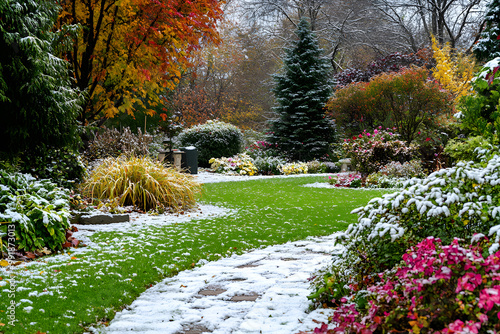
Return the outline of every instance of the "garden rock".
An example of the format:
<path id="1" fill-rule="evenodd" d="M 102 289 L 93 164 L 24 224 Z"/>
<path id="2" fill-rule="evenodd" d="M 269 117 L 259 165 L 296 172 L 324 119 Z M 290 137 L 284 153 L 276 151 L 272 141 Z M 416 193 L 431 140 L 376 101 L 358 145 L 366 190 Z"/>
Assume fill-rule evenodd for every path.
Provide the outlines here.
<path id="1" fill-rule="evenodd" d="M 93 225 L 109 224 L 125 222 L 129 222 L 131 217 L 127 214 L 109 214 L 87 215 L 78 214 L 72 217 L 71 222 L 72 224 Z"/>

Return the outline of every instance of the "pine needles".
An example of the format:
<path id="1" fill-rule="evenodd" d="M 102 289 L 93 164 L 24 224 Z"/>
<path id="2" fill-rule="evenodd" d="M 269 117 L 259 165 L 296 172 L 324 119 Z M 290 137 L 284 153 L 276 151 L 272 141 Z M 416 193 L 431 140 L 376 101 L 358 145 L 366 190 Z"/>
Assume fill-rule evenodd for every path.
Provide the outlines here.
<path id="1" fill-rule="evenodd" d="M 97 167 L 81 186 L 81 191 L 83 195 L 100 200 L 108 199 L 116 202 L 121 206 L 135 206 L 144 211 L 155 210 L 161 212 L 166 210 L 179 211 L 193 207 L 196 203 L 196 199 L 201 192 L 201 186 L 189 175 L 180 173 L 171 168 L 167 168 L 160 163 L 147 157 L 121 157 L 117 158 L 107 158 L 101 165 Z"/>

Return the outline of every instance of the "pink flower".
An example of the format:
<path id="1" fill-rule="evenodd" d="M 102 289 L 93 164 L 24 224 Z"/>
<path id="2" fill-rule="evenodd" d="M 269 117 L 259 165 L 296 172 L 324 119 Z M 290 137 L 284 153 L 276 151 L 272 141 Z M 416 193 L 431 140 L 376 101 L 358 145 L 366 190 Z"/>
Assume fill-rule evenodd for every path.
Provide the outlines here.
<path id="1" fill-rule="evenodd" d="M 486 288 L 481 291 L 480 293 L 478 306 L 483 309 L 487 311 L 491 310 L 495 304 L 500 306 L 500 286 L 495 286 L 491 288 Z"/>
<path id="2" fill-rule="evenodd" d="M 376 128 L 374 131 L 374 134 L 378 134 L 378 130 Z"/>
<path id="3" fill-rule="evenodd" d="M 428 137 L 424 140 L 427 142 L 431 140 L 432 139 Z"/>
<path id="4" fill-rule="evenodd" d="M 367 136 L 370 137 L 372 135 L 369 133 L 367 133 Z"/>
<path id="5" fill-rule="evenodd" d="M 382 126 L 377 127 L 380 129 L 382 129 Z"/>
<path id="6" fill-rule="evenodd" d="M 457 284 L 456 293 L 458 293 L 463 290 L 474 291 L 474 289 L 482 283 L 482 278 L 480 274 L 476 274 L 472 273 L 468 272 L 470 273 L 467 273 L 463 276 L 459 278 Z"/>
<path id="7" fill-rule="evenodd" d="M 454 322 L 449 324 L 448 327 L 451 331 L 456 331 L 458 332 L 462 330 L 464 326 L 464 323 L 460 320 L 458 319 Z"/>

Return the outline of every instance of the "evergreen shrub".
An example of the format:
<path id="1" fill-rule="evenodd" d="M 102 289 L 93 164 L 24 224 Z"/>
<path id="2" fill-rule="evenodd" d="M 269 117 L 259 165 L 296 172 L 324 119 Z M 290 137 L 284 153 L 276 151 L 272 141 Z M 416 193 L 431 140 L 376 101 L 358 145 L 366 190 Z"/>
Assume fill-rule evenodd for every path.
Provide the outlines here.
<path id="1" fill-rule="evenodd" d="M 210 120 L 203 124 L 197 125 L 182 131 L 179 135 L 177 139 L 181 146 L 193 146 L 197 148 L 198 152 L 198 165 L 205 167 L 210 167 L 209 160 L 213 158 L 230 157 L 240 153 L 243 143 L 243 135 L 241 130 L 236 126 L 217 120 Z"/>
<path id="2" fill-rule="evenodd" d="M 7 243 L 8 225 L 15 224 L 15 247 L 20 251 L 33 252 L 47 250 L 54 251 L 62 249 L 62 245 L 66 242 L 66 231 L 69 227 L 69 191 L 59 187 L 54 183 L 48 180 L 37 180 L 29 174 L 15 173 L 9 173 L 0 170 L 0 221 L 12 223 L 0 225 L 0 235 L 4 253 Z"/>
<path id="3" fill-rule="evenodd" d="M 78 183 L 82 181 L 85 175 L 86 171 L 85 167 L 79 154 L 68 148 L 47 148 L 43 149 L 39 148 L 38 150 L 22 154 L 20 156 L 19 170 L 23 173 L 27 173 L 39 179 L 48 179 L 60 186 L 68 188 L 73 188 Z"/>
<path id="4" fill-rule="evenodd" d="M 474 93 L 462 98 L 457 108 L 459 111 L 455 116 L 460 120 L 462 127 L 468 133 L 476 136 L 480 135 L 490 140 L 495 144 L 499 142 L 498 133 L 500 133 L 500 57 L 497 57 L 484 65 L 474 79 L 472 85 Z"/>

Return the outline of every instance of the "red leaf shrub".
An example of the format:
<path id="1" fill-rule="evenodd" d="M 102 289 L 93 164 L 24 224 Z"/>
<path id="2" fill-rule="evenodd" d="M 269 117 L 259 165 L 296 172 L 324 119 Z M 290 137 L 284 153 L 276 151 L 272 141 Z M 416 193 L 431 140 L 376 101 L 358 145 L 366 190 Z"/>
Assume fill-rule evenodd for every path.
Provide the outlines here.
<path id="1" fill-rule="evenodd" d="M 442 246 L 440 239 L 429 237 L 410 249 L 403 256 L 403 263 L 392 270 L 379 274 L 380 281 L 369 286 L 364 298 L 367 306 L 362 309 L 353 302 L 355 295 L 360 293 L 352 287 L 353 293 L 342 301 L 342 305 L 334 311 L 331 321 L 336 327 L 327 331 L 322 325 L 322 333 L 441 333 L 500 333 L 500 250 L 484 258 L 489 240 L 481 235 L 476 235 L 474 239 L 477 244 L 462 246 L 457 238 L 450 245 Z"/>

